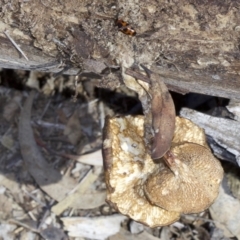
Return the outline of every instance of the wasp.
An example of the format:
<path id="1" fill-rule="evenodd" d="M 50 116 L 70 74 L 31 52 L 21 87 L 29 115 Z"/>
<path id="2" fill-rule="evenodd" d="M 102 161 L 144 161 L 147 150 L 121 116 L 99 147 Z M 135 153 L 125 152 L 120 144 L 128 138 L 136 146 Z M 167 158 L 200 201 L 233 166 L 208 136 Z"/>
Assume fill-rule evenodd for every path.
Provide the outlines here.
<path id="1" fill-rule="evenodd" d="M 120 31 L 125 34 L 127 35 L 134 36 L 136 35 L 136 31 L 129 25 L 130 24 L 126 22 L 121 19 L 117 19 L 115 22 L 115 23 L 119 30 Z"/>

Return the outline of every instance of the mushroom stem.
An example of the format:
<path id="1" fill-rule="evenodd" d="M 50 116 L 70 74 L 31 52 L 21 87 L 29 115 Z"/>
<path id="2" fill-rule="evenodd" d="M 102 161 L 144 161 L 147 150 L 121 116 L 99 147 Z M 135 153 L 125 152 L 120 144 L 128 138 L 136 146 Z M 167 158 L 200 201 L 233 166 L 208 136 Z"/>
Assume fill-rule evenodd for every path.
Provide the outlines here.
<path id="1" fill-rule="evenodd" d="M 179 173 L 178 172 L 176 169 L 176 163 L 177 165 L 176 161 L 180 161 L 176 159 L 178 158 L 173 154 L 173 151 L 172 153 L 170 149 L 169 151 L 167 151 L 165 155 L 164 154 L 163 159 L 166 164 L 169 168 L 174 174 L 176 176 L 178 176 Z"/>

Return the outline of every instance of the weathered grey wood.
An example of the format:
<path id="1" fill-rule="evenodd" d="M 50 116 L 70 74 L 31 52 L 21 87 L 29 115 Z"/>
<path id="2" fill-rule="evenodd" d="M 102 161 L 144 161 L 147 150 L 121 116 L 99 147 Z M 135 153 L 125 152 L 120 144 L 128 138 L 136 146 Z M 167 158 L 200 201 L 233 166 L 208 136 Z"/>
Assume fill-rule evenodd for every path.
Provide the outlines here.
<path id="1" fill-rule="evenodd" d="M 61 65 L 60 60 L 54 57 L 47 56 L 44 52 L 36 48 L 29 43 L 27 42 L 22 43 L 24 44 L 20 44 L 21 48 L 28 57 L 29 61 L 26 60 L 14 47 L 9 40 L 2 37 L 0 37 L 0 67 L 5 68 L 14 69 L 29 70 L 36 71 L 53 72 L 53 73 L 61 71 L 64 68 Z M 76 74 L 78 70 L 76 69 L 76 71 L 72 70 L 72 72 L 67 72 L 70 74 Z"/>
<path id="2" fill-rule="evenodd" d="M 214 117 L 206 114 L 201 113 L 191 109 L 183 108 L 179 115 L 192 121 L 205 130 L 205 132 L 209 137 L 209 143 L 214 152 L 215 155 L 221 159 L 234 162 L 240 166 L 240 138 L 239 134 L 240 130 L 240 122 L 232 120 L 218 117 Z"/>
<path id="3" fill-rule="evenodd" d="M 223 97 L 240 99 L 240 44 L 239 40 L 240 28 L 240 1 L 210 1 L 188 0 L 167 2 L 162 0 L 156 1 L 151 0 L 135 2 L 126 0 L 122 1 L 114 0 L 107 1 L 89 0 L 81 1 L 77 0 L 61 1 L 56 0 L 8 1 L 0 0 L 1 11 L 0 16 L 0 67 L 9 68 L 58 72 L 64 70 L 64 74 L 76 74 L 79 70 L 96 71 L 94 66 L 89 67 L 88 59 L 95 59 L 96 63 L 102 63 L 110 68 L 118 66 L 124 69 L 140 63 L 160 74 L 169 88 L 177 92 L 194 92 Z M 125 35 L 117 29 L 114 22 L 117 17 L 126 21 L 138 32 L 135 37 Z M 27 55 L 29 61 L 25 60 L 14 47 L 4 33 L 6 29 L 12 38 Z M 96 74 L 103 74 L 101 71 Z"/>

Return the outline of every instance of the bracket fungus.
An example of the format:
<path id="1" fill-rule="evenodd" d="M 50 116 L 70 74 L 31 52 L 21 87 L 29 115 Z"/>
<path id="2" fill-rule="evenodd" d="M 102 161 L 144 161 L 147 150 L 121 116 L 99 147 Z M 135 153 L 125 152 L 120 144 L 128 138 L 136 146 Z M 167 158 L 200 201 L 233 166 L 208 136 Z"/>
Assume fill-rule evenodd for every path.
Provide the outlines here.
<path id="1" fill-rule="evenodd" d="M 144 141 L 144 116 L 128 116 L 124 117 L 107 117 L 104 129 L 103 153 L 107 191 L 107 200 L 116 209 L 123 214 L 135 220 L 151 227 L 163 226 L 170 224 L 179 219 L 181 213 L 197 213 L 203 211 L 213 203 L 218 194 L 220 183 L 223 177 L 223 171 L 220 163 L 212 154 L 206 143 L 205 135 L 203 130 L 187 119 L 176 117 L 176 125 L 171 147 L 165 155 L 156 163 L 151 157 Z"/>

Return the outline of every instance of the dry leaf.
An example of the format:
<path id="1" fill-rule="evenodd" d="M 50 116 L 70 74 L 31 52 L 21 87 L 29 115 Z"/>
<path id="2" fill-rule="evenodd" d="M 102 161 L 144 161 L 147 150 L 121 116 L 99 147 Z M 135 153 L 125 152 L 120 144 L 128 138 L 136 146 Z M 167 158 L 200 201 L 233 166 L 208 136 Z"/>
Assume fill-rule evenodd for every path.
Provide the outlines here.
<path id="1" fill-rule="evenodd" d="M 133 78 L 128 75 L 124 75 L 124 82 L 127 87 L 137 92 L 142 105 L 145 117 L 144 128 L 145 136 L 144 134 L 145 141 L 149 149 L 151 149 L 151 155 L 152 159 L 156 159 L 160 158 L 169 150 L 174 133 L 175 125 L 175 107 L 171 95 L 168 90 L 165 84 L 162 80 L 158 74 L 153 73 L 149 70 L 146 67 L 142 66 L 149 76 L 148 83 L 141 81 L 134 81 Z M 144 79 L 147 77 L 143 75 Z"/>
<path id="2" fill-rule="evenodd" d="M 138 233 L 143 232 L 144 228 L 144 225 L 135 221 L 131 221 L 129 226 L 130 228 L 130 232 L 133 234 L 140 234 Z"/>
<path id="3" fill-rule="evenodd" d="M 75 184 L 74 180 L 67 176 L 63 176 L 48 163 L 43 157 L 36 144 L 31 126 L 31 109 L 35 93 L 32 91 L 27 99 L 21 112 L 19 124 L 19 140 L 22 156 L 28 170 L 39 186 L 51 197 L 57 201 L 61 201 L 67 194 L 70 190 L 74 188 Z"/>
<path id="4" fill-rule="evenodd" d="M 14 95 L 8 103 L 4 105 L 3 116 L 7 121 L 10 121 L 14 116 L 16 112 L 19 108 L 20 105 L 18 104 L 21 102 L 22 98 L 22 94 L 17 91 L 14 94 Z"/>
<path id="5" fill-rule="evenodd" d="M 93 209 L 99 207 L 107 202 L 105 202 L 106 196 L 106 191 L 93 191 L 88 193 L 88 192 L 83 194 L 79 193 L 79 196 L 75 198 L 74 202 L 69 206 L 75 209 Z"/>
<path id="6" fill-rule="evenodd" d="M 39 72 L 31 71 L 26 83 L 27 86 L 32 88 L 35 89 L 39 90 L 39 86 L 38 75 L 37 77 L 38 73 Z"/>
<path id="7" fill-rule="evenodd" d="M 19 195 L 19 184 L 15 181 L 11 180 L 11 179 L 7 174 L 6 176 L 1 174 L 0 175 L 0 185 L 3 186 L 11 191 L 12 195 L 17 199 Z"/>
<path id="8" fill-rule="evenodd" d="M 173 224 L 172 225 L 164 227 L 161 228 L 160 239 L 168 240 L 172 240 L 171 239 L 172 234 L 170 228 L 171 230 L 171 227 Z"/>
<path id="9" fill-rule="evenodd" d="M 159 240 L 159 238 L 155 237 L 147 232 L 145 231 L 139 234 L 132 234 L 129 232 L 123 229 L 121 229 L 120 232 L 110 237 L 109 236 L 109 240 Z"/>
<path id="10" fill-rule="evenodd" d="M 42 237 L 47 240 L 66 240 L 68 239 L 66 235 L 63 230 L 55 227 L 47 227 L 47 228 L 42 230 L 39 232 Z"/>
<path id="11" fill-rule="evenodd" d="M 11 199 L 4 195 L 4 193 L 3 193 L 1 194 L 0 195 L 0 219 L 3 220 L 7 220 L 7 218 L 9 218 L 12 214 L 12 210 L 14 206 L 12 204 L 12 199 Z"/>
<path id="12" fill-rule="evenodd" d="M 113 216 L 99 217 L 90 218 L 84 217 L 72 217 L 60 218 L 63 222 L 65 231 L 68 231 L 68 235 L 72 237 L 82 237 L 100 240 L 104 240 L 110 236 L 115 234 L 119 231 L 121 226 L 120 223 L 126 219 L 126 217 L 122 215 L 111 215 Z"/>
<path id="13" fill-rule="evenodd" d="M 154 74 L 150 74 L 151 86 L 150 90 L 151 98 L 151 110 L 146 110 L 151 111 L 152 117 L 152 127 L 154 134 L 152 142 L 152 153 L 151 155 L 152 159 L 157 159 L 162 157 L 170 148 L 174 133 L 175 127 L 175 107 L 171 95 L 168 90 L 166 86 L 159 76 L 160 75 Z"/>
<path id="14" fill-rule="evenodd" d="M 77 158 L 77 161 L 85 164 L 96 166 L 103 166 L 102 151 L 103 150 L 97 150 L 97 151 L 87 154 L 82 155 Z"/>
<path id="15" fill-rule="evenodd" d="M 28 231 L 24 230 L 26 231 L 22 231 L 21 234 L 20 240 L 36 240 L 38 238 L 38 234 L 37 234 L 33 232 Z"/>
<path id="16" fill-rule="evenodd" d="M 23 227 L 26 229 L 29 229 L 30 231 L 38 233 L 39 232 L 38 227 L 38 223 L 32 219 L 30 218 L 26 218 L 22 219 L 21 217 L 21 220 L 18 220 L 18 218 L 13 218 L 15 219 L 10 219 L 9 222 L 16 225 Z"/>
<path id="17" fill-rule="evenodd" d="M 69 118 L 64 131 L 64 135 L 68 137 L 68 138 L 71 143 L 71 144 L 76 145 L 79 141 L 81 137 L 82 133 L 81 132 L 81 124 L 79 120 L 79 117 L 77 109 L 72 116 Z"/>
<path id="18" fill-rule="evenodd" d="M 13 138 L 9 135 L 4 135 L 1 139 L 1 144 L 6 148 L 9 150 L 13 150 L 14 142 Z"/>
<path id="19" fill-rule="evenodd" d="M 61 156 L 71 159 L 72 159 L 81 163 L 94 166 L 103 166 L 102 152 L 101 149 L 98 150 L 88 154 L 80 155 L 76 155 L 64 153 L 61 153 Z"/>
<path id="20" fill-rule="evenodd" d="M 229 190 L 225 191 L 225 181 L 223 181 L 223 183 L 220 188 L 219 196 L 218 197 L 214 203 L 210 208 L 210 212 L 212 217 L 215 222 L 216 226 L 224 231 L 224 235 L 228 237 L 236 236 L 239 240 L 240 238 L 240 201 L 232 196 L 230 195 Z"/>
<path id="21" fill-rule="evenodd" d="M 15 225 L 5 223 L 1 223 L 3 224 L 0 224 L 0 238 L 4 239 L 2 240 L 7 240 L 14 239 L 14 235 L 13 232 L 16 227 Z"/>
<path id="22" fill-rule="evenodd" d="M 84 200 L 88 201 L 88 197 L 84 199 L 84 196 L 87 191 L 98 177 L 102 170 L 102 168 L 100 167 L 95 167 L 95 170 L 91 169 L 82 181 L 76 187 L 74 192 L 70 194 L 56 205 L 52 207 L 52 213 L 53 211 L 56 215 L 60 215 L 63 211 L 69 207 L 76 208 L 78 208 L 82 201 L 82 206 L 85 207 L 88 205 L 88 202 L 84 202 Z M 100 199 L 95 199 L 101 201 L 99 202 L 94 202 L 93 200 L 92 204 L 94 204 L 98 205 L 98 204 L 102 205 L 102 198 L 98 198 Z M 89 210 L 91 207 L 90 202 L 89 204 Z"/>

